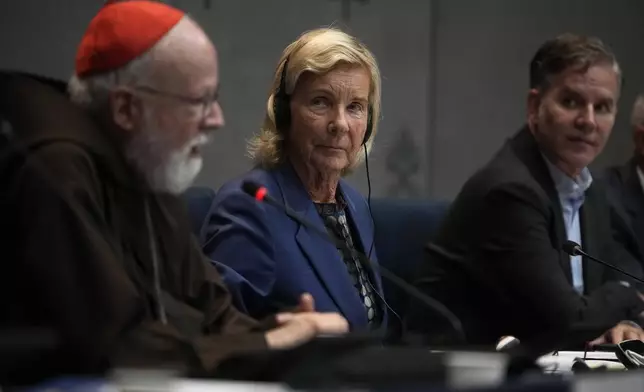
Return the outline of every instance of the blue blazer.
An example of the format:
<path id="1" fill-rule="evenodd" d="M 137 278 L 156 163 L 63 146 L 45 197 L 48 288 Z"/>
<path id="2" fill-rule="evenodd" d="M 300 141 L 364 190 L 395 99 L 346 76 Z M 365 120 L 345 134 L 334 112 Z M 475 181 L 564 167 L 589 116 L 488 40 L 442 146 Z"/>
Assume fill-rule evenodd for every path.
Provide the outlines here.
<path id="1" fill-rule="evenodd" d="M 201 230 L 201 241 L 205 253 L 217 267 L 224 279 L 238 308 L 256 318 L 261 318 L 297 304 L 301 294 L 308 292 L 314 297 L 316 310 L 323 312 L 339 312 L 347 319 L 352 330 L 356 331 L 369 329 L 364 305 L 352 283 L 345 264 L 336 247 L 317 234 L 290 219 L 280 210 L 272 206 L 258 202 L 240 189 L 244 180 L 251 180 L 266 187 L 270 195 L 297 211 L 321 230 L 326 231 L 324 224 L 306 190 L 290 164 L 286 164 L 274 170 L 255 169 L 226 184 L 217 192 L 207 217 L 207 222 Z M 338 188 L 347 203 L 347 214 L 354 223 L 359 238 L 355 238 L 368 253 L 374 237 L 373 222 L 365 199 L 345 181 L 341 180 Z M 374 267 L 372 271 L 372 283 L 384 299 L 375 248 L 371 255 Z M 383 316 L 380 330 L 385 332 L 387 319 L 387 312 L 383 301 L 379 301 Z"/>

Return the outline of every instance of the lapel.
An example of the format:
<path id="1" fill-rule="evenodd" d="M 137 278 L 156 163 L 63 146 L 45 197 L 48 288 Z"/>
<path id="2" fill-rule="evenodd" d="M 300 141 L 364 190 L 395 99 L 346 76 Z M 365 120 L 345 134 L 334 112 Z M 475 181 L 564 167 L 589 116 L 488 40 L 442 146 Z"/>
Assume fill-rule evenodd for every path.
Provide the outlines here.
<path id="1" fill-rule="evenodd" d="M 580 210 L 580 225 L 582 240 L 582 247 L 588 254 L 601 256 L 601 237 L 605 235 L 610 236 L 610 231 L 607 233 L 600 231 L 610 225 L 610 216 L 605 215 L 606 209 L 599 208 L 602 204 L 608 202 L 600 200 L 600 189 L 595 181 L 588 189 L 585 194 L 584 202 Z M 604 267 L 593 261 L 589 261 L 584 257 L 582 261 L 583 268 L 584 290 L 587 293 L 602 285 L 603 281 Z"/>
<path id="2" fill-rule="evenodd" d="M 373 223 L 369 211 L 364 211 L 365 207 L 361 197 L 352 190 L 344 180 L 340 180 L 339 189 L 344 199 L 347 203 L 347 214 L 356 227 L 359 238 L 354 239 L 359 241 L 365 255 L 368 256 L 374 240 Z M 374 282 L 379 293 L 383 296 L 381 276 L 378 270 L 379 266 L 376 260 L 375 246 L 370 258 L 370 264 L 366 267 L 370 275 L 371 281 Z M 362 206 L 360 212 L 358 209 L 359 207 L 354 200 L 359 200 Z"/>
<path id="3" fill-rule="evenodd" d="M 550 233 L 554 233 L 553 242 L 559 252 L 559 262 L 569 282 L 572 284 L 572 274 L 569 256 L 561 250 L 564 242 L 567 238 L 562 209 L 557 190 L 541 152 L 527 125 L 511 140 L 511 145 L 519 159 L 526 165 L 532 176 L 538 183 L 546 194 L 550 202 L 550 208 L 553 218 L 550 229 Z"/>
<path id="4" fill-rule="evenodd" d="M 329 242 L 323 239 L 316 233 L 302 225 L 298 224 L 295 240 L 335 304 L 351 325 L 367 325 L 367 319 L 366 313 L 357 292 L 352 283 L 345 265 L 336 247 Z M 281 189 L 285 204 L 300 214 L 306 219 L 321 230 L 327 231 L 322 219 L 319 215 L 304 186 L 291 165 L 287 163 L 276 170 L 276 180 Z"/>

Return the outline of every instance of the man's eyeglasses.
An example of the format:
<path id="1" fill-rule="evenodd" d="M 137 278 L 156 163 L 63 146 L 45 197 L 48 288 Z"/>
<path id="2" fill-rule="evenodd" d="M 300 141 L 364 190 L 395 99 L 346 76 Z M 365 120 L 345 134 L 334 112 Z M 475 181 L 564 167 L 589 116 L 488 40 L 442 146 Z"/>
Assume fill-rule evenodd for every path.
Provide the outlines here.
<path id="1" fill-rule="evenodd" d="M 201 97 L 193 97 L 160 90 L 147 86 L 135 86 L 134 89 L 150 94 L 173 99 L 195 108 L 199 111 L 200 119 L 203 120 L 208 116 L 212 114 L 214 104 L 218 99 L 218 92 Z"/>

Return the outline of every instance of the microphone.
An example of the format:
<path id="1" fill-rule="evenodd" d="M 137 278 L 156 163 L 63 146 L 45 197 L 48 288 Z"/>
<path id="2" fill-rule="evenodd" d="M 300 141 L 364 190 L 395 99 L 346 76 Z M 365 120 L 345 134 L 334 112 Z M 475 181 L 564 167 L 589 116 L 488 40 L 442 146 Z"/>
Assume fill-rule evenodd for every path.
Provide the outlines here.
<path id="1" fill-rule="evenodd" d="M 505 336 L 498 340 L 496 347 L 495 346 L 496 351 L 506 351 L 511 349 L 520 345 L 520 343 L 521 343 L 519 339 L 513 336 Z"/>
<path id="2" fill-rule="evenodd" d="M 457 334 L 462 343 L 466 343 L 466 338 L 461 322 L 445 305 L 433 298 L 427 295 L 398 276 L 380 264 L 377 268 L 383 277 L 408 294 L 421 302 L 426 306 L 446 319 L 452 328 Z M 268 190 L 264 187 L 251 181 L 244 181 L 241 187 L 244 192 L 253 197 L 259 202 L 264 202 L 284 212 L 289 218 L 311 230 L 332 244 L 337 247 L 340 240 L 332 237 L 328 232 L 319 228 L 314 224 L 306 219 L 297 212 L 288 206 L 280 202 L 268 194 Z M 371 270 L 375 269 L 373 263 L 364 253 L 356 251 L 358 257 L 362 263 L 367 265 Z"/>
<path id="3" fill-rule="evenodd" d="M 613 265 L 592 256 L 582 250 L 581 245 L 571 240 L 567 240 L 562 246 L 562 250 L 571 256 L 582 256 L 601 264 L 607 267 L 623 274 L 630 277 L 636 281 L 640 283 L 644 284 L 644 280 L 633 275 Z"/>

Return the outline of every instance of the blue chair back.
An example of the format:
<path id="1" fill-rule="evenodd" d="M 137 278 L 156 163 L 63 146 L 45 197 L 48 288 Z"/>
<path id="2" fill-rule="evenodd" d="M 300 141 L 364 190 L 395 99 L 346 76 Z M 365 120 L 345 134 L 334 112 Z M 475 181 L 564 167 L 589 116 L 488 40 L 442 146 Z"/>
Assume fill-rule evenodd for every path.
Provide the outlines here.
<path id="1" fill-rule="evenodd" d="M 416 200 L 381 198 L 374 198 L 371 203 L 375 229 L 375 244 L 377 251 L 379 263 L 412 285 L 419 265 L 426 259 L 425 246 L 433 237 L 447 212 L 450 203 L 446 201 Z M 387 279 L 383 279 L 383 288 L 386 300 L 391 307 L 404 320 L 409 301 L 407 293 L 394 286 Z M 400 322 L 393 314 L 390 318 L 390 336 L 394 337 L 401 332 Z"/>
<path id="2" fill-rule="evenodd" d="M 201 243 L 205 239 L 202 238 L 204 226 L 208 223 L 206 221 L 215 195 L 215 191 L 208 187 L 193 186 L 186 190 L 182 196 L 186 206 L 192 225 L 193 232 L 197 237 Z"/>

